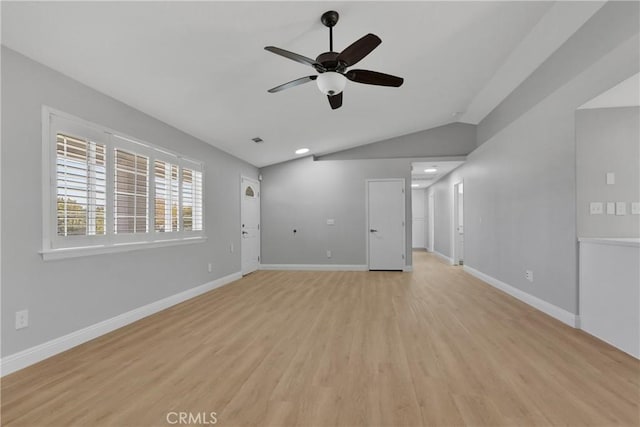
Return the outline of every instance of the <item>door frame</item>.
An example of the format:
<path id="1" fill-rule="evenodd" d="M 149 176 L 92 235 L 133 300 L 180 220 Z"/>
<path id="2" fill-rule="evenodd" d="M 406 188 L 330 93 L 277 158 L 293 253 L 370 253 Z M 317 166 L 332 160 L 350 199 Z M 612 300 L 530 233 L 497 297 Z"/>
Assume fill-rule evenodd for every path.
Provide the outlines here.
<path id="1" fill-rule="evenodd" d="M 457 232 L 459 225 L 459 195 L 458 197 L 459 186 L 462 185 L 463 187 L 463 191 L 462 195 L 463 199 L 463 210 L 464 208 L 464 180 L 460 180 L 453 185 L 453 191 L 452 196 L 453 200 L 452 219 L 451 235 L 452 241 L 452 256 L 451 261 L 452 265 L 460 265 L 459 260 L 459 248 Z M 463 213 L 464 216 L 464 210 Z"/>
<path id="2" fill-rule="evenodd" d="M 240 237 L 240 250 L 239 250 L 241 266 L 241 274 L 244 275 L 243 262 L 243 254 L 242 221 L 244 210 L 243 204 L 244 206 L 243 200 L 244 196 L 243 191 L 243 180 L 247 180 L 256 183 L 259 188 L 262 185 L 259 179 L 241 175 L 239 180 L 240 188 L 240 219 L 239 223 Z M 260 195 L 261 189 L 259 189 L 257 199 L 258 197 L 258 223 L 257 236 L 258 270 L 260 269 L 261 259 L 261 229 L 260 225 L 261 221 L 261 197 Z"/>
<path id="3" fill-rule="evenodd" d="M 374 182 L 386 182 L 393 181 L 402 183 L 403 197 L 402 209 L 403 221 L 403 228 L 404 230 L 402 238 L 403 245 L 402 246 L 404 262 L 403 271 L 410 271 L 411 267 L 407 265 L 406 240 L 407 230 L 406 207 L 406 180 L 403 178 L 382 178 L 378 179 L 365 179 L 365 224 L 366 246 L 366 260 L 367 272 L 370 266 L 369 251 L 370 238 L 369 225 L 369 183 Z"/>

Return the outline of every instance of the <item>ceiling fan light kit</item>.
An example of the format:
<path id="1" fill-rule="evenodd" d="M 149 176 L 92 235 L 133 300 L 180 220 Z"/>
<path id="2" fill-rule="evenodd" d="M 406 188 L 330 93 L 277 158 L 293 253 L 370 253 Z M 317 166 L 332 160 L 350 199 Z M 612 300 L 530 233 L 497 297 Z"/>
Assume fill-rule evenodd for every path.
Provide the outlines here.
<path id="1" fill-rule="evenodd" d="M 331 96 L 336 95 L 342 92 L 345 87 L 347 79 L 344 75 L 337 72 L 328 71 L 319 75 L 316 80 L 317 85 L 320 91 L 326 95 Z"/>
<path id="2" fill-rule="evenodd" d="M 338 23 L 339 15 L 336 11 L 329 11 L 322 14 L 321 21 L 329 30 L 329 52 L 322 53 L 314 60 L 310 58 L 272 46 L 265 47 L 266 50 L 300 63 L 313 67 L 319 74 L 300 78 L 272 88 L 267 92 L 274 93 L 315 80 L 320 91 L 327 96 L 331 109 L 336 109 L 342 106 L 343 93 L 347 80 L 364 84 L 394 87 L 400 87 L 403 83 L 403 79 L 395 76 L 368 70 L 347 70 L 372 52 L 382 42 L 379 37 L 371 33 L 364 36 L 339 53 L 333 51 L 333 27 Z"/>

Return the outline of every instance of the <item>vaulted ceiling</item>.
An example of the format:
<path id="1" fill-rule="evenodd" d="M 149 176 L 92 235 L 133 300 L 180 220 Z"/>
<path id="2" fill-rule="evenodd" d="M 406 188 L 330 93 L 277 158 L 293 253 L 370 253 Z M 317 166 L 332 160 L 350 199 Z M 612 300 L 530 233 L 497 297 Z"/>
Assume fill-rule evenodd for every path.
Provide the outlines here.
<path id="1" fill-rule="evenodd" d="M 295 158 L 294 149 L 307 146 L 313 154 L 327 153 L 457 121 L 477 123 L 603 4 L 592 2 L 539 2 L 96 2 L 2 2 L 2 44 L 255 165 L 263 166 Z M 332 9 L 340 12 L 340 20 L 334 31 L 334 47 L 338 52 L 366 33 L 376 33 L 383 43 L 356 66 L 405 77 L 405 84 L 398 89 L 347 83 L 343 107 L 333 111 L 313 83 L 274 94 L 266 93 L 270 87 L 314 73 L 313 69 L 264 51 L 264 46 L 273 45 L 311 57 L 328 50 L 328 30 L 319 21 L 321 13 Z M 265 142 L 257 145 L 250 139 L 259 135 Z"/>

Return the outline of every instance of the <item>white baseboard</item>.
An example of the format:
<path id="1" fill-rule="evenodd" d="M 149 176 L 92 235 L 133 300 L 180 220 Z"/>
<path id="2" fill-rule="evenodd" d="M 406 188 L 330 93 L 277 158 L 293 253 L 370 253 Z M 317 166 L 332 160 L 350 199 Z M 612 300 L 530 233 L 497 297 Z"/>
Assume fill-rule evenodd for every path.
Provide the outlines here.
<path id="1" fill-rule="evenodd" d="M 451 265 L 453 265 L 454 264 L 453 259 L 439 252 L 434 250 L 432 253 L 438 256 L 442 259 L 444 260 Z"/>
<path id="2" fill-rule="evenodd" d="M 324 265 L 320 264 L 261 264 L 258 270 L 279 270 L 302 271 L 368 271 L 368 265 L 357 265 L 335 264 Z"/>
<path id="3" fill-rule="evenodd" d="M 403 272 L 411 272 L 413 271 L 413 267 L 411 265 L 407 265 L 403 268 Z"/>
<path id="4" fill-rule="evenodd" d="M 516 288 L 501 281 L 485 274 L 465 264 L 462 269 L 470 274 L 496 288 L 539 310 L 552 317 L 572 327 L 577 328 L 579 324 L 578 316 L 550 303 Z"/>
<path id="5" fill-rule="evenodd" d="M 74 347 L 160 311 L 242 278 L 242 273 L 237 272 L 154 302 L 84 328 L 44 343 L 5 357 L 0 360 L 0 376 L 4 376 Z"/>

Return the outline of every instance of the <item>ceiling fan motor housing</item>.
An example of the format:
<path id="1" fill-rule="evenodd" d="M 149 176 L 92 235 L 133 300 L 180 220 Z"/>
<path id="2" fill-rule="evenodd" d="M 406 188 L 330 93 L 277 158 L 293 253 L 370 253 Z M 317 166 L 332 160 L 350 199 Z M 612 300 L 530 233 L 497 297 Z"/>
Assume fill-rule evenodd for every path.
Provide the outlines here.
<path id="1" fill-rule="evenodd" d="M 327 71 L 334 71 L 342 73 L 346 70 L 347 66 L 344 62 L 337 60 L 339 53 L 335 52 L 326 52 L 319 55 L 315 60 L 322 65 Z M 320 72 L 324 71 L 318 70 Z"/>

